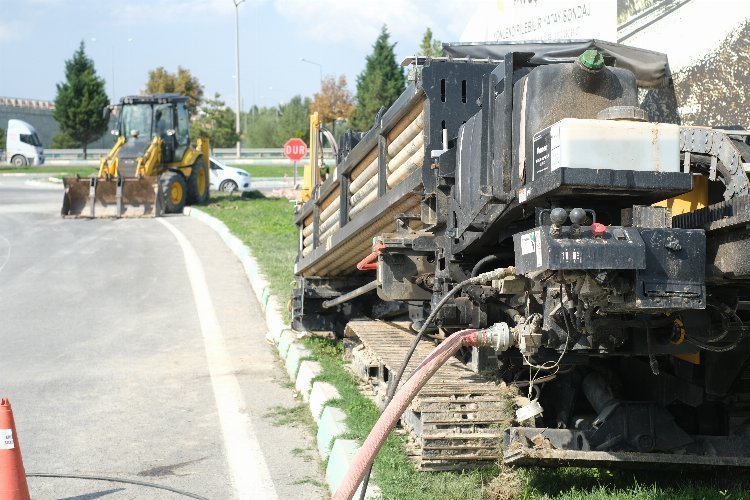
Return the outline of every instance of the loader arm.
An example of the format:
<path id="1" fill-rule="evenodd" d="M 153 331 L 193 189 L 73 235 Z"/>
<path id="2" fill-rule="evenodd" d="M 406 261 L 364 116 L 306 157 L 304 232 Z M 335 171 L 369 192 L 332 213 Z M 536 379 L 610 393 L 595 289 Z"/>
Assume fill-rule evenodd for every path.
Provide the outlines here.
<path id="1" fill-rule="evenodd" d="M 117 155 L 122 146 L 127 142 L 124 136 L 120 136 L 113 147 L 107 155 L 101 158 L 99 171 L 97 177 L 101 178 L 106 177 L 118 177 L 118 163 L 119 163 Z"/>
<path id="2" fill-rule="evenodd" d="M 145 154 L 137 159 L 136 175 L 139 177 L 152 176 L 157 176 L 159 173 L 159 168 L 161 164 L 163 141 L 159 136 L 154 136 Z"/>

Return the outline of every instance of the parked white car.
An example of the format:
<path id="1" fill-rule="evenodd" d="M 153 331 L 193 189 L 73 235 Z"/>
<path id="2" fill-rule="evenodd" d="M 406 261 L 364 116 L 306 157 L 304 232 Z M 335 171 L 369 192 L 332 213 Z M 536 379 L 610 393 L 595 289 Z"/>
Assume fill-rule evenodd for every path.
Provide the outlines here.
<path id="1" fill-rule="evenodd" d="M 245 192 L 250 191 L 251 181 L 250 173 L 242 169 L 233 167 L 226 165 L 215 158 L 210 157 L 210 188 L 224 192 Z"/>

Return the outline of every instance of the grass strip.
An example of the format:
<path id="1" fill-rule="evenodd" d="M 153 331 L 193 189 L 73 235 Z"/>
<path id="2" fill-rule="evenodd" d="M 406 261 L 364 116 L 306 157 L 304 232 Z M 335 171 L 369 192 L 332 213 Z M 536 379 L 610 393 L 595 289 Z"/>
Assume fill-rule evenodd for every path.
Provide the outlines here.
<path id="1" fill-rule="evenodd" d="M 20 174 L 55 174 L 65 176 L 75 176 L 76 174 L 82 176 L 90 176 L 98 171 L 98 167 L 87 166 L 39 166 L 23 167 L 19 168 L 15 167 L 0 167 L 0 174 Z"/>
<path id="2" fill-rule="evenodd" d="M 256 190 L 242 195 L 213 194 L 210 203 L 200 209 L 224 222 L 233 234 L 242 240 L 251 250 L 269 283 L 272 293 L 276 295 L 282 304 L 286 304 L 291 295 L 293 278 L 293 264 L 297 255 L 297 234 L 294 222 L 294 203 L 284 198 L 266 198 Z"/>
<path id="3" fill-rule="evenodd" d="M 288 177 L 292 178 L 294 175 L 294 168 L 290 166 L 260 165 L 246 165 L 248 166 L 238 165 L 237 167 L 245 170 L 255 178 L 277 178 Z M 298 178 L 302 178 L 303 166 L 300 164 L 297 171 Z"/>

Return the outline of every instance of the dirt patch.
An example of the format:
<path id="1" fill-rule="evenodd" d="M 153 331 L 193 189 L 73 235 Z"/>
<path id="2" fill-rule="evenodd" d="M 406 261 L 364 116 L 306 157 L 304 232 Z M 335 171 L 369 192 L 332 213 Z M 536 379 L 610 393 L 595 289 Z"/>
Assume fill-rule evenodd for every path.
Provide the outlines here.
<path id="1" fill-rule="evenodd" d="M 492 481 L 488 487 L 487 498 L 491 500 L 510 500 L 519 498 L 522 490 L 522 484 L 518 472 L 506 466 L 501 465 L 500 472 Z"/>

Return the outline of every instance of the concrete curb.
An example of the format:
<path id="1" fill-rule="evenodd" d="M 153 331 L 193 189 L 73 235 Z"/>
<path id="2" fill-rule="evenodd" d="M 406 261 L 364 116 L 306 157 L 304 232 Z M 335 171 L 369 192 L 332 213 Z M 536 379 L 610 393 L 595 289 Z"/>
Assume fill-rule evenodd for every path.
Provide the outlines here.
<path id="1" fill-rule="evenodd" d="M 349 430 L 345 423 L 346 419 L 346 414 L 339 408 L 329 406 L 324 408 L 318 428 L 317 437 L 318 450 L 320 455 L 323 460 L 327 460 L 329 456 L 335 439 L 347 434 Z"/>
<path id="2" fill-rule="evenodd" d="M 285 359 L 287 370 L 291 380 L 296 381 L 300 364 L 304 360 L 312 359 L 313 354 L 309 349 L 294 342 L 289 348 Z"/>
<path id="3" fill-rule="evenodd" d="M 315 381 L 322 373 L 322 367 L 319 363 L 305 360 L 313 354 L 298 342 L 296 333 L 284 322 L 278 298 L 271 294 L 269 283 L 249 249 L 240 239 L 233 235 L 223 222 L 194 207 L 185 207 L 183 213 L 202 221 L 216 232 L 236 256 L 241 263 L 263 312 L 269 330 L 266 337 L 274 342 L 296 388 L 309 405 L 311 413 L 319 427 L 317 437 L 319 453 L 328 452 L 328 462 L 325 473 L 328 486 L 331 493 L 335 492 L 353 461 L 360 446 L 356 440 L 340 438 L 349 432 L 345 422 L 346 416 L 343 411 L 329 404 L 342 398 L 335 387 L 328 383 Z M 381 497 L 379 488 L 371 482 L 368 487 L 365 498 L 374 499 Z M 359 489 L 353 498 L 359 498 Z"/>
<path id="4" fill-rule="evenodd" d="M 315 361 L 302 361 L 299 367 L 295 384 L 295 387 L 302 397 L 305 402 L 309 402 L 309 398 L 315 378 L 319 376 L 323 373 L 322 365 Z"/>

